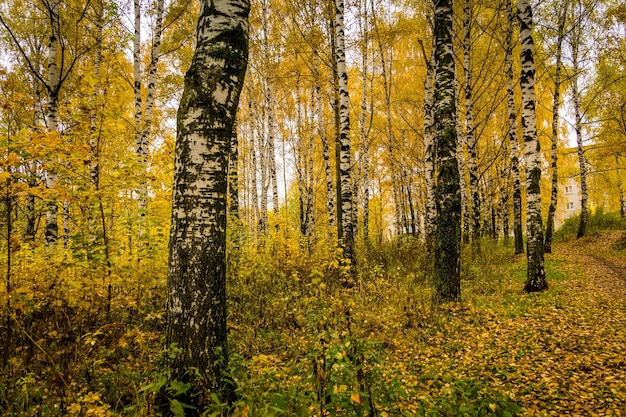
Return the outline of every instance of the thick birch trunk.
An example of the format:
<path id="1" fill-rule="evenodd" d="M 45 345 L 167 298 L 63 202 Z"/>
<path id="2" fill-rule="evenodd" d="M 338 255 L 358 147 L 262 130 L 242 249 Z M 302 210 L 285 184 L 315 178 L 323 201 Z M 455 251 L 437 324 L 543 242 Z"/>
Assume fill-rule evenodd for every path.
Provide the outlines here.
<path id="1" fill-rule="evenodd" d="M 542 226 L 542 212 L 540 186 L 541 169 L 540 160 L 540 147 L 537 135 L 536 125 L 534 44 L 532 34 L 532 8 L 529 0 L 518 0 L 518 14 L 520 22 L 521 60 L 522 69 L 520 79 L 523 106 L 522 121 L 524 136 L 526 167 L 527 223 L 527 279 L 524 291 L 530 292 L 541 291 L 547 289 L 547 282 L 544 267 L 543 233 Z"/>
<path id="2" fill-rule="evenodd" d="M 248 17 L 250 5 L 248 0 L 202 0 L 197 33 L 197 45 L 191 66 L 185 77 L 185 85 L 178 113 L 178 127 L 175 156 L 172 220 L 170 240 L 169 275 L 167 290 L 167 345 L 176 344 L 181 351 L 170 363 L 173 378 L 180 381 L 192 381 L 194 376 L 187 373 L 193 366 L 203 377 L 203 391 L 208 392 L 219 392 L 224 400 L 229 387 L 222 382 L 222 373 L 227 365 L 226 288 L 226 230 L 228 153 L 248 58 Z M 185 403 L 198 406 L 197 389 L 191 388 L 186 394 Z M 204 410 L 196 409 L 191 414 L 198 415 Z"/>
<path id="3" fill-rule="evenodd" d="M 461 238 L 460 229 L 461 203 L 459 184 L 459 171 L 456 157 L 457 145 L 455 87 L 455 67 L 452 40 L 452 2 L 448 0 L 435 0 L 434 5 L 435 14 L 434 27 L 436 42 L 436 65 L 434 93 L 434 124 L 436 141 L 437 175 L 435 193 L 437 208 L 437 226 L 435 243 L 433 279 L 435 287 L 434 302 L 441 303 L 460 300 L 460 242 Z"/>
<path id="4" fill-rule="evenodd" d="M 517 124 L 515 104 L 513 64 L 513 29 L 514 19 L 513 8 L 511 2 L 507 0 L 506 4 L 508 18 L 506 48 L 506 62 L 505 62 L 507 77 L 507 100 L 509 120 L 509 128 L 511 171 L 513 186 L 513 223 L 515 254 L 519 254 L 524 253 L 522 227 L 522 204 L 521 185 L 519 169 L 519 141 L 517 135 Z"/>
<path id="5" fill-rule="evenodd" d="M 552 177 L 551 186 L 551 198 L 548 215 L 544 248 L 545 253 L 552 253 L 552 238 L 554 230 L 554 218 L 557 207 L 558 197 L 558 154 L 557 150 L 558 142 L 559 113 L 560 105 L 560 92 L 562 61 L 562 45 L 565 34 L 565 23 L 569 2 L 565 1 L 558 6 L 561 7 L 559 14 L 557 38 L 557 43 L 555 55 L 556 62 L 555 67 L 555 75 L 552 117 L 551 146 L 551 156 L 552 160 L 551 165 L 551 173 Z"/>
<path id="6" fill-rule="evenodd" d="M 353 203 L 352 172 L 352 162 L 350 136 L 350 104 L 348 88 L 348 79 L 345 55 L 344 12 L 344 0 L 336 0 L 335 26 L 336 46 L 336 54 L 339 94 L 340 137 L 339 166 L 341 189 L 342 235 L 341 240 L 344 259 L 348 261 L 353 269 L 356 261 L 354 250 Z"/>

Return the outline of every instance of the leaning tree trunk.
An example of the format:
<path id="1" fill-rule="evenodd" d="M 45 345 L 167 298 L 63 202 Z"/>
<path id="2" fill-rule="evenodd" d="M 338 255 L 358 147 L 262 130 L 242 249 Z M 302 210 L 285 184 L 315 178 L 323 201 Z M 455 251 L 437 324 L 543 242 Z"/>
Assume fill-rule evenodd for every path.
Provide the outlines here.
<path id="1" fill-rule="evenodd" d="M 461 295 L 460 280 L 460 247 L 461 233 L 460 228 L 461 202 L 458 164 L 456 158 L 457 141 L 455 87 L 455 67 L 452 40 L 452 2 L 448 0 L 434 0 L 434 29 L 436 40 L 436 51 L 435 55 L 436 65 L 434 93 L 434 126 L 436 142 L 437 172 L 435 195 L 437 214 L 433 278 L 435 286 L 434 303 L 440 303 L 460 300 Z"/>
<path id="2" fill-rule="evenodd" d="M 554 230 L 554 218 L 557 206 L 558 198 L 558 154 L 557 150 L 558 140 L 559 113 L 560 103 L 560 92 L 562 61 L 562 45 L 565 34 L 564 31 L 567 12 L 569 2 L 564 0 L 563 4 L 558 4 L 561 8 L 559 16 L 557 38 L 557 46 L 555 56 L 556 61 L 553 103 L 551 143 L 552 147 L 551 152 L 552 159 L 551 168 L 552 179 L 551 200 L 549 208 L 544 246 L 545 253 L 552 253 L 552 238 Z"/>
<path id="3" fill-rule="evenodd" d="M 344 0 L 336 0 L 335 23 L 336 53 L 336 61 L 339 91 L 340 142 L 339 159 L 339 169 L 341 189 L 341 243 L 343 250 L 343 256 L 353 269 L 356 261 L 354 250 L 353 199 L 352 176 L 352 162 L 350 136 L 350 102 L 348 88 L 348 78 L 346 65 L 344 23 Z"/>
<path id="4" fill-rule="evenodd" d="M 226 398 L 227 385 L 222 382 L 223 372 L 227 365 L 226 288 L 226 261 L 227 181 L 229 148 L 247 63 L 249 30 L 248 17 L 250 6 L 249 0 L 202 0 L 197 35 L 197 44 L 190 68 L 185 77 L 185 85 L 178 112 L 174 175 L 172 218 L 170 241 L 169 273 L 167 291 L 167 319 L 166 342 L 168 346 L 176 345 L 180 351 L 170 362 L 172 378 L 187 383 L 194 379 L 193 368 L 202 376 L 202 390 L 191 388 L 182 400 L 191 405 L 199 403 L 198 394 L 216 392 Z M 197 409 L 188 412 L 197 416 L 203 410 Z"/>
<path id="5" fill-rule="evenodd" d="M 520 79 L 523 106 L 522 121 L 525 148 L 527 196 L 527 279 L 524 291 L 530 292 L 541 291 L 547 289 L 547 282 L 544 267 L 544 260 L 540 179 L 541 175 L 540 150 L 536 127 L 534 46 L 532 34 L 532 8 L 529 0 L 518 0 L 518 13 L 520 22 L 521 62 L 522 67 Z"/>
<path id="6" fill-rule="evenodd" d="M 515 254 L 520 254 L 524 253 L 522 226 L 522 205 L 521 186 L 519 168 L 519 141 L 517 135 L 517 124 L 515 104 L 513 64 L 513 34 L 514 16 L 511 2 L 507 0 L 507 13 L 508 17 L 506 49 L 506 58 L 507 88 L 509 124 L 510 153 L 513 188 L 513 223 Z"/>

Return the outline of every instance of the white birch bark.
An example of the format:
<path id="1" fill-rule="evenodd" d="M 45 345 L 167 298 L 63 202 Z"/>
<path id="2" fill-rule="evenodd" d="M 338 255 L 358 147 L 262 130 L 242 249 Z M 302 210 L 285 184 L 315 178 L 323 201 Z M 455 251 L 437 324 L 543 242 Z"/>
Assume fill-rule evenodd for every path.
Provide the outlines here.
<path id="1" fill-rule="evenodd" d="M 183 383 L 194 379 L 187 372 L 193 366 L 203 377 L 202 389 L 218 393 L 226 401 L 228 386 L 222 382 L 222 373 L 227 365 L 226 292 L 226 232 L 228 152 L 247 63 L 249 30 L 248 17 L 250 5 L 249 0 L 202 0 L 197 31 L 197 44 L 190 68 L 185 77 L 185 85 L 178 113 L 174 174 L 172 218 L 167 296 L 167 320 L 166 341 L 169 346 L 176 343 L 181 352 L 170 363 L 173 378 Z M 186 404 L 196 406 L 198 389 L 192 387 L 182 398 Z"/>
<path id="2" fill-rule="evenodd" d="M 315 86 L 317 130 L 322 144 L 322 149 L 324 165 L 324 171 L 326 183 L 327 201 L 327 206 L 329 214 L 328 224 L 332 230 L 336 224 L 335 193 L 333 186 L 332 169 L 331 170 L 329 144 L 325 125 L 322 98 L 321 89 L 321 76 L 318 69 L 320 62 L 318 49 L 314 48 L 313 53 L 313 75 L 315 79 Z"/>
<path id="3" fill-rule="evenodd" d="M 369 214 L 369 140 L 369 130 L 367 126 L 368 107 L 367 103 L 369 63 L 368 60 L 369 48 L 368 11 L 367 0 L 359 1 L 360 13 L 361 39 L 362 44 L 361 53 L 361 73 L 362 89 L 360 123 L 359 127 L 360 135 L 359 147 L 360 169 L 360 182 L 363 187 L 362 195 L 363 213 L 363 237 L 366 243 L 369 237 L 369 226 L 368 222 Z M 358 186 L 357 181 L 355 183 L 355 190 Z M 359 220 L 356 218 L 355 223 Z"/>
<path id="4" fill-rule="evenodd" d="M 576 238 L 584 237 L 589 214 L 588 207 L 587 168 L 586 158 L 584 154 L 582 109 L 581 108 L 580 75 L 582 70 L 580 60 L 580 53 L 581 45 L 583 41 L 582 6 L 579 0 L 576 5 L 582 10 L 576 12 L 582 18 L 577 23 L 570 36 L 570 45 L 572 56 L 572 69 L 573 73 L 571 82 L 573 107 L 575 119 L 574 124 L 574 129 L 576 134 L 578 162 L 580 174 L 581 204 L 580 220 Z"/>
<path id="5" fill-rule="evenodd" d="M 143 227 L 146 205 L 145 175 L 145 167 L 143 156 L 143 151 L 141 146 L 143 113 L 143 102 L 141 94 L 142 87 L 141 60 L 141 5 L 140 0 L 134 0 L 134 28 L 133 51 L 133 74 L 134 80 L 133 84 L 134 102 L 134 115 L 135 141 L 137 156 L 137 161 L 140 167 L 140 175 L 139 186 L 137 190 L 138 196 L 137 206 L 138 212 L 138 217 L 137 234 L 140 242 L 144 233 L 144 227 Z"/>
<path id="6" fill-rule="evenodd" d="M 514 17 L 512 3 L 508 0 L 506 4 L 507 15 L 506 54 L 505 64 L 507 77 L 507 103 L 509 119 L 509 133 L 510 147 L 511 173 L 513 185 L 514 247 L 515 245 L 515 254 L 519 254 L 524 253 L 522 229 L 522 206 L 521 185 L 519 169 L 519 142 L 517 134 L 517 123 L 515 103 L 513 63 L 513 33 Z"/>
<path id="7" fill-rule="evenodd" d="M 616 152 L 615 157 L 616 166 L 617 184 L 619 193 L 620 207 L 620 215 L 622 218 L 626 218 L 626 198 L 623 187 L 622 177 L 620 164 L 619 157 L 620 155 Z"/>
<path id="8" fill-rule="evenodd" d="M 427 67 L 427 72 L 424 84 L 424 134 L 425 162 L 426 202 L 425 206 L 426 210 L 424 231 L 424 235 L 427 243 L 427 246 L 431 251 L 435 236 L 437 212 L 435 194 L 435 175 L 436 171 L 435 162 L 436 153 L 434 137 L 434 89 L 435 67 L 436 63 L 435 56 L 436 49 L 433 41 L 433 46 L 430 59 L 427 58 L 424 48 L 422 48 Z"/>
<path id="9" fill-rule="evenodd" d="M 336 11 L 335 16 L 336 57 L 339 91 L 340 141 L 340 155 L 339 168 L 341 185 L 342 237 L 341 241 L 344 257 L 350 264 L 352 268 L 355 266 L 353 212 L 352 164 L 350 133 L 350 104 L 348 88 L 348 77 L 346 65 L 345 50 L 344 15 L 344 0 L 335 0 Z"/>
<path id="10" fill-rule="evenodd" d="M 468 154 L 467 166 L 469 174 L 469 191 L 471 204 L 465 206 L 471 208 L 471 232 L 472 244 L 476 250 L 479 245 L 479 241 L 481 234 L 481 203 L 479 191 L 477 168 L 476 164 L 477 158 L 477 139 L 475 130 L 473 93 L 472 89 L 471 56 L 471 30 L 472 8 L 471 0 L 464 0 L 464 44 L 463 42 L 465 83 L 464 87 L 466 108 L 465 123 L 465 142 L 467 146 Z"/>
<path id="11" fill-rule="evenodd" d="M 560 105 L 560 93 L 562 62 L 562 46 L 565 35 L 565 24 L 569 3 L 569 1 L 564 1 L 558 4 L 559 9 L 558 13 L 557 36 L 557 42 L 555 54 L 555 73 L 553 103 L 552 113 L 551 140 L 551 173 L 552 177 L 551 182 L 551 197 L 547 221 L 544 249 L 545 253 L 552 253 L 552 238 L 554 230 L 554 218 L 557 207 L 558 199 L 558 154 L 557 150 L 558 142 L 559 113 Z"/>
<path id="12" fill-rule="evenodd" d="M 527 279 L 525 287 L 525 291 L 529 292 L 542 291 L 548 287 L 544 267 L 544 259 L 540 179 L 541 175 L 540 154 L 540 146 L 537 135 L 536 122 L 534 44 L 532 34 L 533 21 L 532 16 L 532 8 L 529 0 L 518 0 L 518 15 L 520 22 L 521 62 L 522 67 L 520 81 L 522 92 L 522 123 L 524 139 L 524 153 L 526 161 L 527 228 Z"/>
<path id="13" fill-rule="evenodd" d="M 434 258 L 433 279 L 435 290 L 433 301 L 439 303 L 459 301 L 461 296 L 460 279 L 460 249 L 461 233 L 460 229 L 461 201 L 459 183 L 459 171 L 456 157 L 457 145 L 455 82 L 455 66 L 452 39 L 452 2 L 448 0 L 434 0 L 435 17 L 434 22 L 435 44 L 436 48 L 435 57 L 436 64 L 434 94 L 434 129 L 436 144 L 436 160 L 437 172 L 435 192 L 435 198 L 437 206 L 437 226 L 434 250 Z"/>
<path id="14" fill-rule="evenodd" d="M 46 113 L 46 123 L 49 134 L 59 135 L 58 106 L 60 83 L 60 78 L 58 62 L 59 58 L 60 40 L 60 34 L 58 30 L 60 24 L 59 20 L 60 6 L 61 0 L 52 0 L 49 5 L 49 14 L 51 29 L 48 47 L 48 84 L 47 82 L 48 97 Z M 57 200 L 54 196 L 47 205 L 46 220 L 45 238 L 47 246 L 53 246 L 57 243 L 58 235 L 58 205 Z M 55 170 L 49 168 L 46 172 L 46 189 L 53 190 L 56 186 L 59 179 Z"/>

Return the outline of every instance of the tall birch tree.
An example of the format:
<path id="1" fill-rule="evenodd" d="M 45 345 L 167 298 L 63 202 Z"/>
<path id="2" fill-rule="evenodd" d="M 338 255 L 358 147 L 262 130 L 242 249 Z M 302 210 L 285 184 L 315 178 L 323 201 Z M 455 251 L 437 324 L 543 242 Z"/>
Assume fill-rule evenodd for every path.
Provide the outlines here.
<path id="1" fill-rule="evenodd" d="M 353 200 L 351 144 L 350 133 L 350 103 L 348 87 L 348 77 L 346 64 L 345 47 L 344 16 L 344 0 L 335 0 L 335 29 L 336 59 L 339 93 L 339 137 L 340 141 L 339 158 L 339 166 L 341 205 L 341 243 L 344 259 L 354 266 L 356 260 L 354 250 Z"/>
<path id="2" fill-rule="evenodd" d="M 506 0 L 507 20 L 506 45 L 506 56 L 505 61 L 507 84 L 507 103 L 509 122 L 509 129 L 511 172 L 513 189 L 513 223 L 515 254 L 524 254 L 522 226 L 522 202 L 521 185 L 519 167 L 519 142 L 517 134 L 517 120 L 515 104 L 513 61 L 513 55 L 514 43 L 513 36 L 514 18 L 513 7 L 511 1 Z"/>
<path id="3" fill-rule="evenodd" d="M 524 152 L 526 163 L 527 228 L 527 278 L 524 291 L 531 292 L 542 291 L 548 287 L 544 267 L 544 259 L 540 179 L 541 175 L 540 152 L 540 146 L 537 134 L 536 121 L 534 43 L 532 33 L 533 24 L 532 7 L 529 0 L 518 0 L 518 15 L 520 23 L 521 63 L 521 70 L 520 83 L 522 91 L 522 123 L 524 142 Z"/>
<path id="4" fill-rule="evenodd" d="M 562 71 L 562 47 L 565 35 L 565 25 L 569 3 L 569 1 L 557 2 L 558 13 L 557 34 L 555 56 L 555 70 L 551 134 L 551 173 L 552 177 L 551 184 L 551 199 L 548 214 L 544 247 L 545 253 L 552 253 L 552 238 L 554 230 L 554 220 L 558 199 L 558 151 L 557 153 L 558 138 L 560 99 L 561 73 Z"/>
<path id="5" fill-rule="evenodd" d="M 197 44 L 190 68 L 185 76 L 185 84 L 178 111 L 175 159 L 172 215 L 167 293 L 167 319 L 166 342 L 168 346 L 176 345 L 180 351 L 170 364 L 172 378 L 182 381 L 190 381 L 193 377 L 187 372 L 193 367 L 201 374 L 206 392 L 227 392 L 221 376 L 227 362 L 226 295 L 226 229 L 228 156 L 238 103 L 247 66 L 249 30 L 248 18 L 250 7 L 249 0 L 202 0 L 197 31 Z M 188 392 L 186 400 L 191 406 L 199 401 L 194 392 Z M 202 410 L 196 409 L 192 414 L 199 415 Z"/>
<path id="6" fill-rule="evenodd" d="M 455 88 L 455 66 L 452 42 L 452 2 L 448 0 L 434 0 L 435 64 L 434 101 L 434 132 L 436 144 L 436 160 L 437 172 L 435 190 L 435 197 L 437 212 L 433 278 L 435 287 L 434 302 L 440 303 L 460 300 L 461 295 L 460 280 L 460 249 L 461 233 L 460 228 L 461 202 L 458 165 L 456 156 L 457 142 Z"/>

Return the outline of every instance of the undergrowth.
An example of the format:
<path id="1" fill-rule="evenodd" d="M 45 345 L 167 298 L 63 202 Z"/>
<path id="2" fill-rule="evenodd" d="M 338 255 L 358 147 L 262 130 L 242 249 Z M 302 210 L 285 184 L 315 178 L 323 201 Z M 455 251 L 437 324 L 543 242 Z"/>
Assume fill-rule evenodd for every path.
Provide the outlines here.
<path id="1" fill-rule="evenodd" d="M 542 294 L 524 294 L 525 258 L 512 255 L 511 243 L 482 240 L 479 253 L 463 250 L 462 303 L 432 308 L 428 272 L 430 262 L 420 241 L 412 238 L 361 247 L 357 278 L 348 289 L 341 282 L 347 271 L 338 248 L 326 245 L 323 239 L 303 241 L 283 229 L 272 231 L 265 244 L 232 236 L 229 252 L 229 365 L 226 377 L 236 387 L 237 399 L 231 404 L 221 404 L 215 396 L 207 395 L 206 415 L 263 416 L 499 416 L 559 414 L 559 410 L 576 410 L 580 402 L 568 389 L 583 393 L 588 410 L 614 410 L 626 404 L 624 388 L 604 372 L 611 368 L 615 379 L 626 372 L 622 361 L 600 342 L 604 338 L 617 346 L 626 346 L 624 306 L 612 300 L 589 298 L 590 294 L 568 293 L 569 282 L 582 277 L 567 275 L 559 257 L 547 257 L 546 266 L 550 289 Z M 17 287 L 11 300 L 11 316 L 2 310 L 0 332 L 8 342 L 3 349 L 4 365 L 0 374 L 0 414 L 10 416 L 110 415 L 143 416 L 156 415 L 155 400 L 164 383 L 175 392 L 189 388 L 168 379 L 165 369 L 167 351 L 163 348 L 165 272 L 164 258 L 145 259 L 139 267 L 119 268 L 103 281 L 104 269 L 96 273 L 61 256 L 47 264 L 23 261 L 16 266 Z M 171 403 L 170 415 L 181 415 L 184 404 Z M 109 281 L 114 286 L 110 309 L 107 291 Z M 601 331 L 592 327 L 599 319 L 604 321 Z M 44 256 L 33 252 L 28 257 Z"/>

